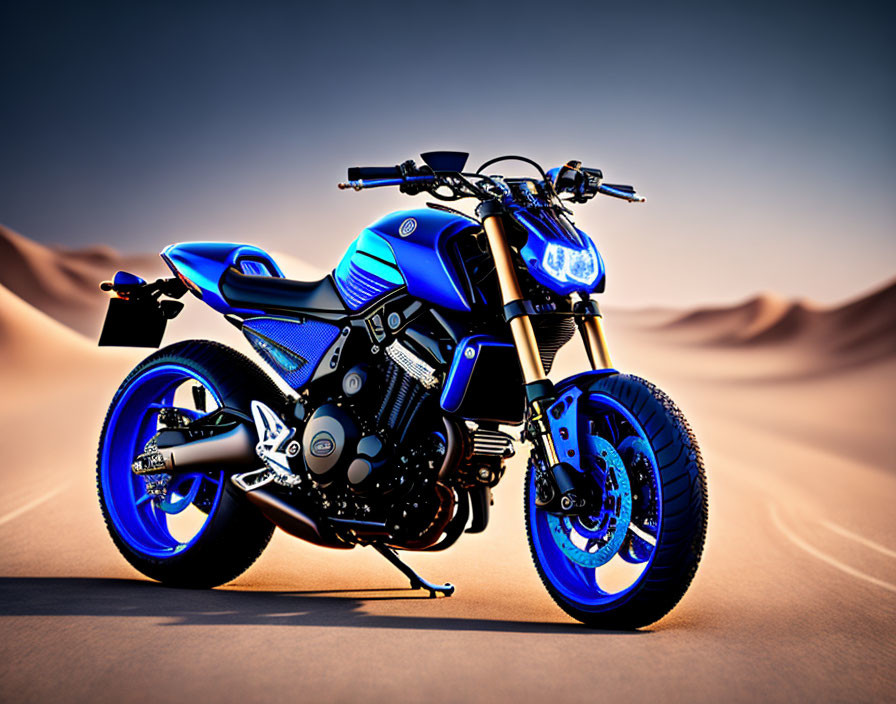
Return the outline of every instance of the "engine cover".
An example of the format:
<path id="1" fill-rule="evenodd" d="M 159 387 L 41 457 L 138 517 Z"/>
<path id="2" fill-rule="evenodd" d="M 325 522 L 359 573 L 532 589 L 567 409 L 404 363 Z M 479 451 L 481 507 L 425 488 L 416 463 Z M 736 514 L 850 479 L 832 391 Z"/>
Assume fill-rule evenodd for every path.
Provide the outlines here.
<path id="1" fill-rule="evenodd" d="M 305 427 L 303 434 L 303 456 L 307 467 L 319 484 L 327 485 L 340 475 L 344 477 L 350 463 L 356 455 L 359 432 L 355 421 L 350 414 L 334 403 L 327 403 L 315 410 Z"/>

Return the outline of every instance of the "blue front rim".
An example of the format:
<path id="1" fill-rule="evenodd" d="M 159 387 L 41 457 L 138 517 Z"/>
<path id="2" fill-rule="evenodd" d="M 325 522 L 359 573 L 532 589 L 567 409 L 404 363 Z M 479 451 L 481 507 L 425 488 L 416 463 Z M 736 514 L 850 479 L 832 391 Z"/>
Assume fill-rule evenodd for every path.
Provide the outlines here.
<path id="1" fill-rule="evenodd" d="M 623 546 L 608 562 L 596 567 L 587 567 L 569 558 L 569 540 L 556 538 L 557 521 L 535 505 L 535 472 L 530 470 L 528 491 L 529 499 L 527 509 L 534 550 L 542 570 L 556 591 L 575 606 L 597 611 L 616 606 L 637 589 L 650 569 L 659 540 L 662 521 L 661 481 L 655 456 L 646 433 L 631 411 L 611 397 L 601 393 L 592 393 L 580 399 L 579 425 L 581 429 L 591 422 L 600 422 L 601 434 L 624 457 L 634 457 L 633 445 L 642 450 L 640 461 L 644 463 L 635 471 L 628 461 L 624 462 L 628 476 L 636 478 L 641 476 L 636 495 L 645 505 L 652 500 L 653 518 L 642 522 L 633 517 Z M 587 540 L 593 529 L 577 519 L 565 519 L 563 525 L 569 529 L 571 535 Z"/>
<path id="2" fill-rule="evenodd" d="M 200 383 L 220 407 L 220 394 L 209 381 L 191 369 L 175 364 L 165 364 L 150 368 L 134 377 L 118 394 L 107 424 L 100 453 L 100 482 L 109 517 L 118 535 L 132 550 L 145 556 L 163 559 L 175 556 L 190 548 L 203 534 L 220 503 L 224 487 L 224 472 L 183 475 L 171 479 L 165 499 L 155 498 L 147 492 L 147 478 L 135 475 L 131 470 L 131 465 L 146 443 L 157 432 L 159 411 L 174 406 L 176 393 L 186 383 Z M 177 406 L 181 411 L 195 419 L 203 414 L 184 403 Z M 201 497 L 203 504 L 202 513 L 196 506 Z M 184 515 L 191 506 L 190 515 Z"/>

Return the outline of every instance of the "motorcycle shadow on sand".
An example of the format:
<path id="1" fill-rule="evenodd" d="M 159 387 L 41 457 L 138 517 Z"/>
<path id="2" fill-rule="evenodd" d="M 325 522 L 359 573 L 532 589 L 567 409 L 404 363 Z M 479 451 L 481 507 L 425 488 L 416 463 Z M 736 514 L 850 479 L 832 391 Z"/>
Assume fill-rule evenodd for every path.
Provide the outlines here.
<path id="1" fill-rule="evenodd" d="M 366 613 L 363 608 L 366 602 L 381 600 L 432 600 L 424 593 L 406 588 L 355 590 L 296 591 L 195 590 L 168 588 L 150 581 L 104 578 L 26 577 L 0 577 L 0 617 L 47 616 L 77 616 L 159 618 L 167 625 L 182 626 L 254 625 L 328 627 L 357 627 L 460 631 L 549 634 L 593 634 L 606 633 L 643 634 L 650 631 L 595 631 L 575 623 L 548 623 L 456 617 L 384 615 Z"/>

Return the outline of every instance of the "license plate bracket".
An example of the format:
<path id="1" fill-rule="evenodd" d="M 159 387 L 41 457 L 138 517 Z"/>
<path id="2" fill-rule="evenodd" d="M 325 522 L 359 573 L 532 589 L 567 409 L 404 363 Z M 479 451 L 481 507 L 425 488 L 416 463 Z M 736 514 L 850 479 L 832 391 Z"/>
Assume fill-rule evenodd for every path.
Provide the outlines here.
<path id="1" fill-rule="evenodd" d="M 132 299 L 118 298 L 110 299 L 103 328 L 98 342 L 98 346 L 118 346 L 159 348 L 168 322 L 157 299 L 150 297 Z"/>

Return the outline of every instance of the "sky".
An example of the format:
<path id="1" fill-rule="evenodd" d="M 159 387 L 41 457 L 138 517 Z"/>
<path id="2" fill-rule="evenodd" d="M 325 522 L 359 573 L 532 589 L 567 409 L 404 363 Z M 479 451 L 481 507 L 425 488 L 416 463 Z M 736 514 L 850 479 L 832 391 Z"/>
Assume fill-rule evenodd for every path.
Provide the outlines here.
<path id="1" fill-rule="evenodd" d="M 604 171 L 606 181 L 631 184 L 648 198 L 641 206 L 603 198 L 577 208 L 576 223 L 593 237 L 608 266 L 606 302 L 619 306 L 676 305 L 733 301 L 763 290 L 830 303 L 871 289 L 896 275 L 896 110 L 894 13 L 879 3 L 556 2 L 338 2 L 326 7 L 306 3 L 54 2 L 4 2 L 0 19 L 0 223 L 46 244 L 71 247 L 104 243 L 126 252 L 157 251 L 170 242 L 199 239 L 251 242 L 331 270 L 353 238 L 369 223 L 392 210 L 424 206 L 425 196 L 411 198 L 383 190 L 355 193 L 335 189 L 349 165 L 391 165 L 433 149 L 469 150 L 471 166 L 506 152 L 526 155 L 550 167 L 574 158 Z"/>

